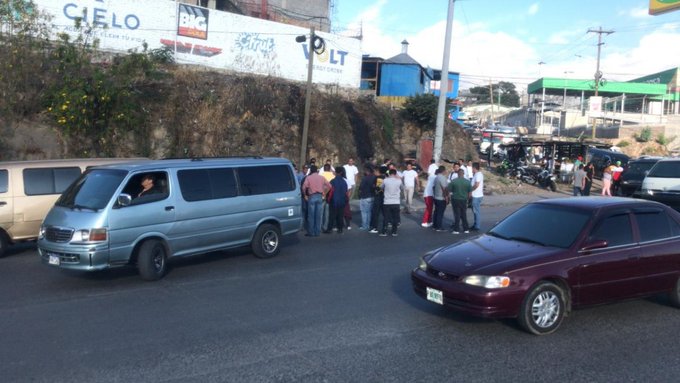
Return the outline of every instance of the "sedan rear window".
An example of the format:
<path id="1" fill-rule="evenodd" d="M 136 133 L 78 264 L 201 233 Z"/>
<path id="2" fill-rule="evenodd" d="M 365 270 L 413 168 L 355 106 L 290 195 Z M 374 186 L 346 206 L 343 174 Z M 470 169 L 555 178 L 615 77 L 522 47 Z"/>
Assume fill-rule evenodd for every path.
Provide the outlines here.
<path id="1" fill-rule="evenodd" d="M 537 204 L 529 204 L 512 214 L 489 231 L 490 234 L 504 238 L 536 243 L 553 247 L 567 248 L 571 246 L 591 216 L 590 212 L 557 206 Z"/>
<path id="2" fill-rule="evenodd" d="M 663 211 L 659 211 L 657 212 L 636 212 L 635 215 L 640 235 L 640 241 L 643 242 L 652 241 L 677 236 L 679 231 L 678 224 Z"/>

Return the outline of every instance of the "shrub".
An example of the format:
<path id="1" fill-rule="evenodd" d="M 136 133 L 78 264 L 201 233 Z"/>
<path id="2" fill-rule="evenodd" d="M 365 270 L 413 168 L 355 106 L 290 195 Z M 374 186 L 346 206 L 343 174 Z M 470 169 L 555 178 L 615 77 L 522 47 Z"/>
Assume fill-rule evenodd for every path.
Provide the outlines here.
<path id="1" fill-rule="evenodd" d="M 617 146 L 622 148 L 626 147 L 630 145 L 630 141 L 629 143 L 627 140 L 624 140 L 620 141 L 617 145 Z"/>
<path id="2" fill-rule="evenodd" d="M 637 134 L 634 136 L 638 142 L 649 142 L 652 137 L 652 133 L 651 128 L 647 127 L 641 130 L 639 134 Z"/>
<path id="3" fill-rule="evenodd" d="M 408 98 L 404 105 L 404 117 L 408 120 L 412 121 L 422 128 L 434 129 L 437 114 L 438 100 L 436 96 L 432 94 L 421 94 L 423 95 L 418 95 Z"/>
<path id="4" fill-rule="evenodd" d="M 667 137 L 666 137 L 664 133 L 659 133 L 655 141 L 660 145 L 664 146 L 665 147 L 669 144 L 674 141 L 676 137 L 675 136 Z"/>

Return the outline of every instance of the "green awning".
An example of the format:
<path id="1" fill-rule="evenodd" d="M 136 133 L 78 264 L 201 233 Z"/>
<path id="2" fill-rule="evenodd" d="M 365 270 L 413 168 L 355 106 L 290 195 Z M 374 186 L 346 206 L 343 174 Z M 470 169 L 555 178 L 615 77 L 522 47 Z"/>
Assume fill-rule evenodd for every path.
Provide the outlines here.
<path id="1" fill-rule="evenodd" d="M 593 79 L 586 80 L 555 78 L 542 78 L 528 85 L 528 94 L 542 94 L 544 87 L 546 94 L 554 95 L 563 95 L 566 89 L 567 94 L 571 96 L 581 95 L 581 92 L 585 92 L 587 97 L 594 95 L 595 89 Z M 606 97 L 617 96 L 624 94 L 636 94 L 652 96 L 661 96 L 667 93 L 667 84 L 632 82 L 616 82 L 608 81 L 599 87 L 599 94 Z"/>

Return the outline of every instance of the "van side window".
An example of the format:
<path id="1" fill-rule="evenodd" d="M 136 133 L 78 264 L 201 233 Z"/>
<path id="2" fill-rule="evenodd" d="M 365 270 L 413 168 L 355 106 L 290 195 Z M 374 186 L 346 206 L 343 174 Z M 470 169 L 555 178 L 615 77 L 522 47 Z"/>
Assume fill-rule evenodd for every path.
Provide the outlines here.
<path id="1" fill-rule="evenodd" d="M 131 205 L 136 205 L 163 200 L 167 198 L 169 193 L 168 184 L 168 177 L 166 172 L 147 172 L 136 174 L 130 179 L 122 191 L 132 197 L 132 201 Z"/>
<path id="2" fill-rule="evenodd" d="M 215 199 L 235 197 L 238 194 L 233 169 L 229 168 L 213 168 L 209 169 L 197 169 L 179 170 L 177 174 L 181 193 L 184 200 L 190 202 Z"/>
<path id="3" fill-rule="evenodd" d="M 589 237 L 590 240 L 606 240 L 608 243 L 608 247 L 632 244 L 633 242 L 633 237 L 629 214 L 625 213 L 612 216 L 603 219 Z"/>
<path id="4" fill-rule="evenodd" d="M 66 167 L 62 168 L 35 168 L 23 170 L 24 186 L 24 191 L 26 195 L 37 195 L 60 194 L 76 179 L 81 175 L 81 171 L 79 167 Z"/>
<path id="5" fill-rule="evenodd" d="M 295 182 L 289 167 L 284 165 L 276 165 L 274 166 L 264 166 L 242 167 L 237 169 L 240 186 L 240 189 L 243 195 L 253 195 L 275 193 L 295 190 Z"/>
<path id="6" fill-rule="evenodd" d="M 0 171 L 0 193 L 6 193 L 8 190 L 8 171 L 4 169 L 3 169 L 1 170 Z"/>

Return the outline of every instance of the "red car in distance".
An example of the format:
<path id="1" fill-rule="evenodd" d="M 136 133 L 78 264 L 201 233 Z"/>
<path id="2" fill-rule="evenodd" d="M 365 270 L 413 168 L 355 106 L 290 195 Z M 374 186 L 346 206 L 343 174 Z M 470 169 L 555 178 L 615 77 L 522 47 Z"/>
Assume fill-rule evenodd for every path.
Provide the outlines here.
<path id="1" fill-rule="evenodd" d="M 432 302 L 472 315 L 490 318 L 514 317 L 526 331 L 539 335 L 555 332 L 572 308 L 664 293 L 669 295 L 671 304 L 680 308 L 680 213 L 664 205 L 655 202 L 615 197 L 573 197 L 569 198 L 543 200 L 526 205 L 504 219 L 485 234 L 429 252 L 422 257 L 419 266 L 412 271 L 413 288 L 418 295 Z"/>

